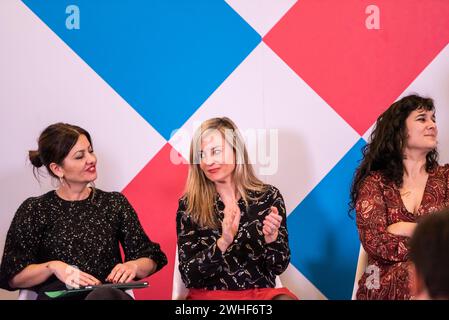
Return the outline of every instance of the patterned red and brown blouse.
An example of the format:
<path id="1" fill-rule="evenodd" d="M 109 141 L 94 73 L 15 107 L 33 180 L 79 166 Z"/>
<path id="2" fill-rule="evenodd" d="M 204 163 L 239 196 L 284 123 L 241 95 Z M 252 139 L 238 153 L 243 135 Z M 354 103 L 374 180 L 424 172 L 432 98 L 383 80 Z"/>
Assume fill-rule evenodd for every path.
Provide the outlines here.
<path id="1" fill-rule="evenodd" d="M 356 215 L 357 225 L 361 242 L 368 255 L 368 266 L 360 280 L 356 298 L 360 300 L 373 299 L 389 299 L 406 300 L 411 298 L 410 291 L 408 268 L 408 257 L 409 253 L 408 244 L 409 237 L 395 235 L 388 232 L 387 227 L 392 224 L 399 222 L 418 222 L 421 217 L 449 206 L 449 163 L 444 166 L 438 166 L 430 172 L 425 188 L 422 201 L 416 213 L 412 213 L 407 210 L 401 198 L 399 189 L 394 183 L 389 181 L 379 172 L 374 172 L 369 175 L 362 184 L 356 204 Z"/>

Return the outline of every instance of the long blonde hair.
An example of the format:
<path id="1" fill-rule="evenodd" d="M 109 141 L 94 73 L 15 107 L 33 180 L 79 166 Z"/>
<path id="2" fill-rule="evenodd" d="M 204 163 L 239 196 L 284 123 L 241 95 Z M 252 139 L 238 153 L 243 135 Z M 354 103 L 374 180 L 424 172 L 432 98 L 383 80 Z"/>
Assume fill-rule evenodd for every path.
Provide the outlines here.
<path id="1" fill-rule="evenodd" d="M 183 198 L 187 201 L 187 210 L 195 223 L 203 227 L 218 228 L 219 222 L 214 212 L 214 203 L 217 192 L 214 183 L 207 178 L 200 166 L 200 161 L 201 139 L 209 130 L 218 130 L 233 149 L 235 157 L 235 169 L 232 174 L 237 191 L 247 205 L 249 199 L 253 199 L 248 193 L 248 191 L 265 191 L 266 187 L 263 182 L 256 177 L 252 166 L 249 162 L 248 153 L 242 137 L 236 125 L 226 116 L 221 118 L 214 118 L 204 121 L 196 131 L 192 140 L 190 148 L 190 164 L 185 193 Z"/>

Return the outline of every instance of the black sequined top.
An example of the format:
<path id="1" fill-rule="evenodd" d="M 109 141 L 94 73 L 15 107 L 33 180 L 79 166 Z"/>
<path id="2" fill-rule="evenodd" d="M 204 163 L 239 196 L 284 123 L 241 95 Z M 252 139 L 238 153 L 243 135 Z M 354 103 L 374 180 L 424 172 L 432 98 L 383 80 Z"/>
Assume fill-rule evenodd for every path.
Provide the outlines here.
<path id="1" fill-rule="evenodd" d="M 193 222 L 186 209 L 186 203 L 184 199 L 180 199 L 177 215 L 178 252 L 179 260 L 179 268 L 183 281 L 188 288 L 194 288 L 212 290 L 242 290 L 256 288 L 274 288 L 276 276 L 282 273 L 287 267 L 290 261 L 290 251 L 288 241 L 288 235 L 286 223 L 286 211 L 284 202 L 279 190 L 268 184 L 266 193 L 258 192 L 249 192 L 250 196 L 259 200 L 249 201 L 248 208 L 242 198 L 237 202 L 241 212 L 239 228 L 234 241 L 223 254 L 216 244 L 221 235 L 221 228 L 215 229 L 200 226 Z M 269 214 L 271 206 L 275 206 L 283 218 L 277 240 L 267 245 L 262 231 L 264 217 Z M 218 219 L 222 222 L 224 215 L 224 204 L 218 194 L 214 206 Z"/>
<path id="2" fill-rule="evenodd" d="M 112 270 L 115 265 L 122 262 L 119 243 L 122 245 L 125 255 L 125 261 L 133 260 L 144 257 L 149 257 L 157 263 L 157 271 L 167 264 L 166 256 L 161 250 L 158 244 L 150 241 L 143 229 L 134 210 L 125 197 L 120 192 L 106 192 L 96 189 L 87 199 L 78 201 L 67 201 L 60 198 L 55 191 L 51 191 L 39 197 L 32 197 L 23 202 L 17 211 L 12 222 L 7 235 L 0 271 L 0 287 L 9 290 L 14 290 L 7 285 L 10 279 L 30 264 L 37 264 L 55 260 L 59 260 L 71 265 L 77 266 L 81 271 L 87 272 L 103 282 Z M 57 280 L 53 275 L 44 283 L 34 288 L 37 291 L 48 283 Z"/>

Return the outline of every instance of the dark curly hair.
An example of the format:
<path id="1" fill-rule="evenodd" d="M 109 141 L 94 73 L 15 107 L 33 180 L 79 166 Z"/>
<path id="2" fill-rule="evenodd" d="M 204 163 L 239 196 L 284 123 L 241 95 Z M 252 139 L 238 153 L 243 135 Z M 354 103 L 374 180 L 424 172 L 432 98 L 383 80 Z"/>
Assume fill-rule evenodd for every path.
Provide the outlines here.
<path id="1" fill-rule="evenodd" d="M 375 127 L 371 134 L 369 143 L 364 146 L 362 150 L 363 157 L 361 162 L 354 175 L 350 193 L 349 215 L 354 212 L 359 190 L 365 178 L 373 171 L 380 171 L 389 180 L 395 183 L 398 187 L 402 187 L 404 170 L 403 163 L 403 146 L 407 136 L 405 121 L 412 111 L 419 109 L 430 111 L 435 111 L 433 99 L 421 97 L 417 95 L 409 95 L 401 99 L 394 103 L 377 119 Z M 438 153 L 435 148 L 426 155 L 426 171 L 428 172 L 438 165 Z"/>

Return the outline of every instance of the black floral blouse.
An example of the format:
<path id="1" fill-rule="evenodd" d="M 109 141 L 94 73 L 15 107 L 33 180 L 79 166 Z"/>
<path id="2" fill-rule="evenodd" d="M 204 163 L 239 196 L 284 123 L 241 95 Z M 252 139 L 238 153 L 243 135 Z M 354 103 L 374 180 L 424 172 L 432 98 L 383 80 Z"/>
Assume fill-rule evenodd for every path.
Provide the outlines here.
<path id="1" fill-rule="evenodd" d="M 7 235 L 0 271 L 0 287 L 12 291 L 7 282 L 27 266 L 54 260 L 62 261 L 92 275 L 103 282 L 112 270 L 115 265 L 122 262 L 119 243 L 122 245 L 125 255 L 125 261 L 133 260 L 143 257 L 151 258 L 157 263 L 157 271 L 167 264 L 167 259 L 157 243 L 151 242 L 143 230 L 134 210 L 127 200 L 120 192 L 106 192 L 96 189 L 87 199 L 78 201 L 67 201 L 60 198 L 55 191 L 51 191 L 39 197 L 30 198 L 23 202 L 17 211 L 12 222 Z M 44 283 L 34 288 L 36 291 L 50 282 L 57 280 L 53 276 Z"/>
<path id="2" fill-rule="evenodd" d="M 258 192 L 249 192 L 250 197 L 258 199 L 249 202 L 247 207 L 242 199 L 237 202 L 241 212 L 241 218 L 238 230 L 234 241 L 223 254 L 216 244 L 221 235 L 221 227 L 218 229 L 202 228 L 193 222 L 190 216 L 186 211 L 186 200 L 180 199 L 176 220 L 177 224 L 179 267 L 181 276 L 187 288 L 193 288 L 213 290 L 240 290 L 256 288 L 274 288 L 276 276 L 282 273 L 287 267 L 290 261 L 290 251 L 288 241 L 285 204 L 279 190 L 268 184 L 266 193 Z M 271 206 L 275 206 L 283 218 L 277 240 L 266 245 L 262 231 L 264 217 L 269 214 Z M 214 208 L 219 220 L 222 221 L 224 216 L 224 204 L 217 193 Z"/>

